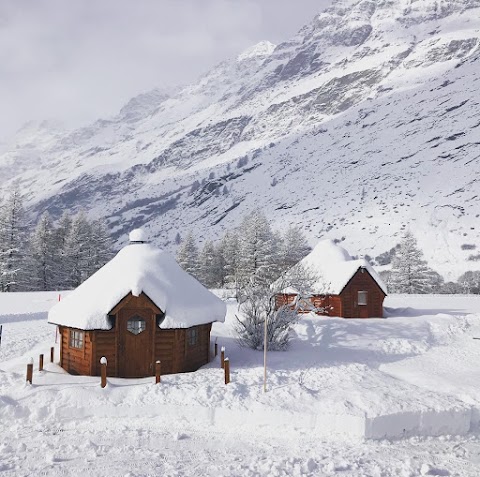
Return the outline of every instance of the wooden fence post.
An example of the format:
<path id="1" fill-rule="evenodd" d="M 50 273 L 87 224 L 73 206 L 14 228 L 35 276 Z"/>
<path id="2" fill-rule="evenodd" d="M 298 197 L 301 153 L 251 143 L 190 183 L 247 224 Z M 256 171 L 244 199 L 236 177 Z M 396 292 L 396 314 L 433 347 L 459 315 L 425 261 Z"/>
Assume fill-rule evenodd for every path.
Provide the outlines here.
<path id="1" fill-rule="evenodd" d="M 224 369 L 225 353 L 225 348 L 223 345 L 221 348 L 221 356 L 220 360 L 221 368 Z"/>
<path id="2" fill-rule="evenodd" d="M 30 358 L 30 359 L 27 365 L 26 381 L 31 384 L 32 384 L 33 376 L 33 362 L 34 364 L 33 358 Z"/>
<path id="3" fill-rule="evenodd" d="M 227 385 L 230 381 L 230 362 L 228 356 L 224 361 L 225 380 L 225 384 Z"/>
<path id="4" fill-rule="evenodd" d="M 0 325 L 0 347 L 1 345 L 2 335 L 3 325 Z"/>
<path id="5" fill-rule="evenodd" d="M 215 340 L 214 349 L 214 356 L 217 357 L 218 353 L 218 345 L 216 341 Z"/>
<path id="6" fill-rule="evenodd" d="M 101 366 L 101 387 L 104 388 L 106 387 L 107 381 L 107 361 L 106 357 L 102 357 L 100 360 Z"/>
<path id="7" fill-rule="evenodd" d="M 44 354 L 40 354 L 39 357 L 39 371 L 43 371 L 44 361 Z"/>
<path id="8" fill-rule="evenodd" d="M 53 347 L 51 347 L 50 352 L 50 362 L 53 363 L 54 361 L 54 356 L 55 348 Z"/>
<path id="9" fill-rule="evenodd" d="M 160 383 L 161 381 L 161 361 L 157 359 L 155 367 L 156 384 Z"/>

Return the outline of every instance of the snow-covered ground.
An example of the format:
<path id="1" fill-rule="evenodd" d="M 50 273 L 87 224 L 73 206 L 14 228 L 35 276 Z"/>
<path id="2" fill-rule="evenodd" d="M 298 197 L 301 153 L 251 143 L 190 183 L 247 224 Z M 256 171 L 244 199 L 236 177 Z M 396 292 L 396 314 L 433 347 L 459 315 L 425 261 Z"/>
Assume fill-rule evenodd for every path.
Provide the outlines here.
<path id="1" fill-rule="evenodd" d="M 47 363 L 43 372 L 37 370 L 38 353 L 48 356 L 55 339 L 55 327 L 46 323 L 46 311 L 58 300 L 58 293 L 0 294 L 0 323 L 4 325 L 0 355 L 0 474 L 7 476 L 34 475 L 65 475 L 268 476 L 272 475 L 415 476 L 421 475 L 478 476 L 480 467 L 480 373 L 477 369 L 480 356 L 480 332 L 480 296 L 388 296 L 386 302 L 387 320 L 347 320 L 304 316 L 296 327 L 291 350 L 269 354 L 268 393 L 262 392 L 263 353 L 238 348 L 232 335 L 236 304 L 229 300 L 226 324 L 215 324 L 212 333 L 231 360 L 233 382 L 225 387 L 218 358 L 197 372 L 163 377 L 159 386 L 149 378 L 134 380 L 110 379 L 107 388 L 101 389 L 98 377 L 70 376 L 55 364 Z M 34 385 L 25 384 L 25 366 L 30 356 L 35 358 Z"/>

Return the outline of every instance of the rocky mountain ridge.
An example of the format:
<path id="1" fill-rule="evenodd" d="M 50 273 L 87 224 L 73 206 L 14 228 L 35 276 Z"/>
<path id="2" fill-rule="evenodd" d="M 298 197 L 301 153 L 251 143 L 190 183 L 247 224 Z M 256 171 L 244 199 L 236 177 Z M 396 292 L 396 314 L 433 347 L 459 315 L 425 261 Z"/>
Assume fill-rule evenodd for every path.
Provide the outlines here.
<path id="1" fill-rule="evenodd" d="M 120 244 L 131 227 L 146 225 L 157 244 L 172 248 L 174 236 L 192 227 L 200 240 L 217 237 L 222 230 L 237 224 L 240 217 L 254 207 L 262 207 L 278 228 L 294 222 L 302 226 L 313 243 L 320 237 L 344 239 L 349 250 L 374 256 L 396 245 L 403 230 L 410 227 L 419 240 L 431 265 L 447 276 L 480 267 L 480 233 L 475 226 L 480 212 L 480 116 L 478 95 L 480 71 L 480 0 L 451 1 L 417 0 L 338 0 L 291 39 L 277 46 L 264 42 L 231 60 L 221 63 L 193 84 L 174 92 L 152 91 L 131 100 L 117 116 L 68 133 L 43 134 L 50 139 L 41 141 L 34 135 L 29 147 L 11 148 L 0 156 L 0 173 L 10 181 L 16 180 L 27 194 L 32 214 L 48 210 L 58 217 L 63 209 L 86 209 L 93 215 L 107 215 Z"/>

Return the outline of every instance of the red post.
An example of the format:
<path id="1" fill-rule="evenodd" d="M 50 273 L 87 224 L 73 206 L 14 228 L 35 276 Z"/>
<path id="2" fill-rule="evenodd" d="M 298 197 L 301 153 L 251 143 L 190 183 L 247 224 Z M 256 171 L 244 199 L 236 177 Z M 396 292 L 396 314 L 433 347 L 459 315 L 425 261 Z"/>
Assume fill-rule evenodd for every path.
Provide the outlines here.
<path id="1" fill-rule="evenodd" d="M 106 387 L 107 381 L 107 361 L 106 357 L 102 357 L 100 360 L 101 366 L 101 387 L 104 388 Z"/>
<path id="2" fill-rule="evenodd" d="M 161 361 L 157 359 L 155 368 L 156 384 L 157 384 L 161 382 Z"/>
<path id="3" fill-rule="evenodd" d="M 230 381 L 230 363 L 229 358 L 225 358 L 224 362 L 225 380 L 225 385 L 227 385 Z"/>
<path id="4" fill-rule="evenodd" d="M 33 358 L 30 358 L 30 359 L 27 365 L 26 381 L 31 384 L 32 384 L 33 376 Z"/>
<path id="5" fill-rule="evenodd" d="M 58 296 L 58 300 L 60 303 L 61 299 L 61 294 L 59 294 Z"/>
<path id="6" fill-rule="evenodd" d="M 225 348 L 223 345 L 221 348 L 221 355 L 220 360 L 221 368 L 224 369 L 225 353 Z"/>
<path id="7" fill-rule="evenodd" d="M 43 371 L 44 361 L 44 356 L 45 355 L 41 354 L 39 356 L 39 371 Z"/>

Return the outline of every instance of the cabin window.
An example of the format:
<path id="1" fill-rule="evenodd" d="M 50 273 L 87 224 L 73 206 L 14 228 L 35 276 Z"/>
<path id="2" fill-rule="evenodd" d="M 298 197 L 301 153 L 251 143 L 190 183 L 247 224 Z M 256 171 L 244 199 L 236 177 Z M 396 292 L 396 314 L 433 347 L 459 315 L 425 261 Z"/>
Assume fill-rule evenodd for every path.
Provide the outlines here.
<path id="1" fill-rule="evenodd" d="M 134 316 L 127 321 L 127 331 L 135 335 L 137 335 L 144 331 L 146 328 L 146 323 L 144 319 L 138 316 Z"/>
<path id="2" fill-rule="evenodd" d="M 358 291 L 358 305 L 367 305 L 368 293 L 367 291 Z"/>
<path id="3" fill-rule="evenodd" d="M 191 346 L 196 346 L 198 343 L 198 328 L 188 329 L 187 335 L 188 345 Z"/>
<path id="4" fill-rule="evenodd" d="M 70 347 L 82 349 L 84 344 L 84 332 L 82 331 L 71 330 L 70 333 Z"/>

